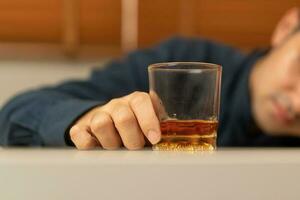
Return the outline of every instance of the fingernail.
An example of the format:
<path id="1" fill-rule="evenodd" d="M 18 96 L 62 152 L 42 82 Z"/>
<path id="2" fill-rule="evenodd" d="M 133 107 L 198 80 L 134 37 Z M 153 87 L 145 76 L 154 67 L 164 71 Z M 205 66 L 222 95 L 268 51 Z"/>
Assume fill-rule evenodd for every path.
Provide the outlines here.
<path id="1" fill-rule="evenodd" d="M 148 133 L 148 138 L 151 143 L 154 144 L 158 143 L 160 140 L 160 134 L 153 130 L 150 130 Z"/>

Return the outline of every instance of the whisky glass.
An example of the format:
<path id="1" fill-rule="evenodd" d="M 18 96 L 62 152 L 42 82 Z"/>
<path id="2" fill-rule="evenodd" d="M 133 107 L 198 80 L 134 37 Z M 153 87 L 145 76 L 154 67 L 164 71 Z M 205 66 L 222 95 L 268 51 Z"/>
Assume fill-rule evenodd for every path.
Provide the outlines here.
<path id="1" fill-rule="evenodd" d="M 220 103 L 220 98 L 222 67 L 216 64 L 197 62 L 169 62 L 165 63 L 159 63 L 153 64 L 148 67 L 150 94 L 153 106 L 160 121 L 160 125 L 162 136 L 161 141 L 157 144 L 153 146 L 153 150 L 190 151 L 210 151 L 216 149 L 216 144 Z"/>

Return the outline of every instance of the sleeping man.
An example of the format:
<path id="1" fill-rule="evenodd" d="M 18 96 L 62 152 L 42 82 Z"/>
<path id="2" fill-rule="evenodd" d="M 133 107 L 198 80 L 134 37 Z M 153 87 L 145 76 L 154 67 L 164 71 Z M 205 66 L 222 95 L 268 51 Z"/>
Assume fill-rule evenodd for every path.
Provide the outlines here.
<path id="1" fill-rule="evenodd" d="M 223 66 L 220 121 L 217 142 L 219 146 L 300 146 L 300 47 L 299 12 L 297 8 L 293 8 L 286 13 L 279 22 L 273 33 L 269 50 L 258 50 L 245 55 L 237 50 L 228 46 L 201 39 L 172 38 L 152 48 L 139 50 L 131 53 L 121 59 L 111 61 L 104 68 L 94 70 L 87 80 L 67 81 L 59 85 L 26 92 L 11 99 L 3 108 L 0 113 L 0 145 L 5 146 L 74 146 L 79 149 L 91 149 L 99 147 L 105 149 L 117 149 L 123 146 L 131 150 L 140 149 L 150 143 L 154 144 L 160 141 L 161 135 L 158 119 L 154 111 L 148 92 L 148 79 L 147 68 L 149 64 L 161 62 L 180 61 L 194 61 L 215 63 Z"/>

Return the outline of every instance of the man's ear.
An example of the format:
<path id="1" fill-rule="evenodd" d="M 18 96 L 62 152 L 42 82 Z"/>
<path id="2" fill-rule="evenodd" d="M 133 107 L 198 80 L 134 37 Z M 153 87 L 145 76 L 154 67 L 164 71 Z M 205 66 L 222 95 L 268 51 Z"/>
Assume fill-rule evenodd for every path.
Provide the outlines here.
<path id="1" fill-rule="evenodd" d="M 271 45 L 273 48 L 281 44 L 297 27 L 300 23 L 300 15 L 299 8 L 295 7 L 293 8 L 288 10 L 285 14 L 281 19 L 277 25 L 272 35 L 271 41 Z"/>

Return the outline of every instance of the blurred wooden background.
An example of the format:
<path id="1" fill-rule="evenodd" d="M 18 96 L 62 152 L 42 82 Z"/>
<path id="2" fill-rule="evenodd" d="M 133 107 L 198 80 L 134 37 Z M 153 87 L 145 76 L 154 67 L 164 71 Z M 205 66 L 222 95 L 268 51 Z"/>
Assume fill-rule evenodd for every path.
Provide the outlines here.
<path id="1" fill-rule="evenodd" d="M 123 53 L 136 48 L 149 46 L 173 35 L 200 36 L 227 43 L 242 49 L 247 50 L 258 47 L 268 46 L 271 33 L 277 22 L 287 9 L 296 6 L 300 6 L 300 0 L 268 0 L 264 1 L 258 0 L 25 0 L 2 0 L 0 4 L 0 44 L 29 44 L 53 44 L 60 45 L 63 54 L 75 56 L 83 46 L 96 46 L 101 47 L 103 52 L 110 50 L 115 53 Z"/>

